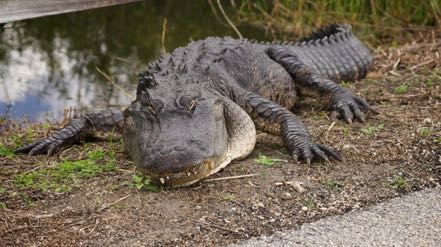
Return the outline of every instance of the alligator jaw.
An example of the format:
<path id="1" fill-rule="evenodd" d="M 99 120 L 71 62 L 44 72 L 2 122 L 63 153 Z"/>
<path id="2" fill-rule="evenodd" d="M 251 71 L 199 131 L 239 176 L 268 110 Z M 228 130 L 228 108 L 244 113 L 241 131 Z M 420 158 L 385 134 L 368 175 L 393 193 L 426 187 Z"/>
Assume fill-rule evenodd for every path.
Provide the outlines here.
<path id="1" fill-rule="evenodd" d="M 181 187 L 190 185 L 204 178 L 217 171 L 228 164 L 223 164 L 227 162 L 215 162 L 214 159 L 207 159 L 197 165 L 196 165 L 189 169 L 174 173 L 154 174 L 151 172 L 145 172 L 150 178 L 153 182 L 159 185 L 169 187 Z M 218 165 L 215 164 L 218 163 Z"/>

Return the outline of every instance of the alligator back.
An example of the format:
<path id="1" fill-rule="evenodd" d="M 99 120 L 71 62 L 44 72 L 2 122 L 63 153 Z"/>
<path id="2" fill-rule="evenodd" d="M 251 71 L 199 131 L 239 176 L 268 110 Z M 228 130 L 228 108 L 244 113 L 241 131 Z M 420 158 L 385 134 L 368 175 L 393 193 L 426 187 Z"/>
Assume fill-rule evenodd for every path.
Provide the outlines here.
<path id="1" fill-rule="evenodd" d="M 365 77 L 373 62 L 373 58 L 367 47 L 363 45 L 359 39 L 352 33 L 350 25 L 339 25 L 333 24 L 320 29 L 314 32 L 310 35 L 289 46 L 290 48 L 308 68 L 315 70 L 314 72 L 318 73 L 323 76 L 337 82 L 342 80 L 347 81 L 353 81 Z"/>

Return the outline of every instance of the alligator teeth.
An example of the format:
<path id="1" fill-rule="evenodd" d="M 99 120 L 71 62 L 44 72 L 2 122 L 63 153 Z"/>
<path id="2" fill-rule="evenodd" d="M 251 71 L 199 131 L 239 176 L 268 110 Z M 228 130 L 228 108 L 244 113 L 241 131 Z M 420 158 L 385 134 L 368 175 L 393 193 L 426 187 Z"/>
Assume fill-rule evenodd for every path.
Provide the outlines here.
<path id="1" fill-rule="evenodd" d="M 164 178 L 161 177 L 160 180 L 160 181 L 163 185 L 165 182 Z"/>

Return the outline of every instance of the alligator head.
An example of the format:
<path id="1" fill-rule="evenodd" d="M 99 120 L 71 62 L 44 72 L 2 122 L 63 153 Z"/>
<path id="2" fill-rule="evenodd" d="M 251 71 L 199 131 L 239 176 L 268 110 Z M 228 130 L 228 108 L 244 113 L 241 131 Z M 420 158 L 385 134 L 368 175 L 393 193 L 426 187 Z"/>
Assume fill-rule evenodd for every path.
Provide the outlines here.
<path id="1" fill-rule="evenodd" d="M 219 170 L 228 164 L 231 160 L 247 156 L 254 147 L 256 136 L 254 126 L 251 119 L 243 110 L 228 99 L 209 91 L 196 88 L 189 90 L 178 89 L 164 91 L 154 90 L 150 92 L 138 90 L 137 98 L 124 112 L 124 127 L 123 137 L 128 152 L 139 169 L 149 176 L 155 183 L 175 187 L 189 185 Z"/>

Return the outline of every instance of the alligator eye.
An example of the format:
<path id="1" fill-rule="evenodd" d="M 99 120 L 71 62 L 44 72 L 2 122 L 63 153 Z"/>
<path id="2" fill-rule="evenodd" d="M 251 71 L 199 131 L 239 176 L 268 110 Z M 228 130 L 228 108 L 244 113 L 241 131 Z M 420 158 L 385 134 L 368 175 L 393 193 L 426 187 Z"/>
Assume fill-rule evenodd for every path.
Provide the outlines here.
<path id="1" fill-rule="evenodd" d="M 157 114 L 156 110 L 155 109 L 152 105 L 148 105 L 147 108 L 152 114 L 156 116 Z"/>
<path id="2" fill-rule="evenodd" d="M 192 99 L 190 103 L 189 110 L 189 111 L 193 113 L 197 105 L 197 101 L 194 99 Z"/>

